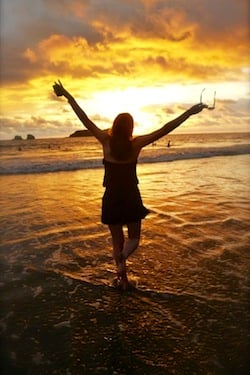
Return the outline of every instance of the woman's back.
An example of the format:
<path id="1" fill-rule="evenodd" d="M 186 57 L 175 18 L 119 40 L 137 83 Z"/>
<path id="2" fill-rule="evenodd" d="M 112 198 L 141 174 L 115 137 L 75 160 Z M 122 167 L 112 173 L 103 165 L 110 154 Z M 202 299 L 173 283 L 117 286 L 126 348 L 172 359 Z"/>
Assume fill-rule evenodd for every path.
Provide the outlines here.
<path id="1" fill-rule="evenodd" d="M 136 173 L 136 162 L 122 163 L 115 163 L 104 159 L 103 162 L 105 170 L 103 185 L 104 186 L 108 188 L 120 188 L 138 184 L 138 179 Z"/>

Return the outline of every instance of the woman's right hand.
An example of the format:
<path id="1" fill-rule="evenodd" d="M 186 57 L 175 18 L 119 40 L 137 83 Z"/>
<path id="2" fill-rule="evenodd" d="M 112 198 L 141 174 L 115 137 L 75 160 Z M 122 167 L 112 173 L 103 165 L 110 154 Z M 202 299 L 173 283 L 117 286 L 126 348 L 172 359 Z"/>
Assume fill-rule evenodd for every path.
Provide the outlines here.
<path id="1" fill-rule="evenodd" d="M 199 103 L 191 107 L 188 111 L 190 115 L 198 114 L 200 112 L 205 108 L 207 108 L 207 105 L 202 103 Z"/>

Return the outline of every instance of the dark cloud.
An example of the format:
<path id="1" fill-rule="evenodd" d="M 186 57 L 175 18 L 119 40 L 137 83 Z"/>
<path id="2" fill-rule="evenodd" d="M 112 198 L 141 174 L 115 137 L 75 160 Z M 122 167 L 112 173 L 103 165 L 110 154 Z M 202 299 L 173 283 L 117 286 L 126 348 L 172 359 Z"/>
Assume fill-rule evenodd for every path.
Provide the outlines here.
<path id="1" fill-rule="evenodd" d="M 12 82 L 25 80 L 29 77 L 35 76 L 39 71 L 41 75 L 44 71 L 44 59 L 41 54 L 35 64 L 25 58 L 24 56 L 27 49 L 31 50 L 37 47 L 42 40 L 49 39 L 51 35 L 64 35 L 70 38 L 84 36 L 85 40 L 92 44 L 102 41 L 103 38 L 99 31 L 92 27 L 88 20 L 86 21 L 77 17 L 73 14 L 67 11 L 69 5 L 74 3 L 74 1 L 55 1 L 51 2 L 40 0 L 33 1 L 25 0 L 21 2 L 18 0 L 2 0 L 2 14 L 1 21 L 3 20 L 1 27 L 1 46 L 0 50 L 1 66 L 0 77 L 2 81 Z"/>

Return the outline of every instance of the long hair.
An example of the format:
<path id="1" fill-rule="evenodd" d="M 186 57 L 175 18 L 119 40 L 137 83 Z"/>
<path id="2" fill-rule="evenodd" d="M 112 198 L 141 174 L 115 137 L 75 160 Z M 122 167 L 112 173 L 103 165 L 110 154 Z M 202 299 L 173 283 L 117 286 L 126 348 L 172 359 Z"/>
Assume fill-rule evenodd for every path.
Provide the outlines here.
<path id="1" fill-rule="evenodd" d="M 120 113 L 115 119 L 112 126 L 110 134 L 111 135 L 110 140 L 110 144 L 111 154 L 115 159 L 120 161 L 128 159 L 131 155 L 132 151 L 132 136 L 134 125 L 133 117 L 128 113 Z"/>

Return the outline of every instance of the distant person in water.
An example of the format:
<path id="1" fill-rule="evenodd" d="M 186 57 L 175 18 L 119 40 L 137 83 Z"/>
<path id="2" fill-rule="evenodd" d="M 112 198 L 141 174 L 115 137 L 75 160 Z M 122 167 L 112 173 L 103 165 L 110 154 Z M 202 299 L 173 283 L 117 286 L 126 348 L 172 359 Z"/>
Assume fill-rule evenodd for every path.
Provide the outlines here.
<path id="1" fill-rule="evenodd" d="M 175 119 L 167 123 L 157 130 L 145 135 L 133 137 L 133 132 L 134 124 L 133 117 L 128 113 L 121 113 L 115 119 L 109 133 L 102 130 L 93 123 L 82 109 L 77 103 L 72 95 L 65 89 L 60 81 L 53 86 L 56 96 L 64 96 L 67 100 L 78 117 L 83 124 L 96 138 L 102 145 L 104 158 L 103 162 L 105 170 L 103 185 L 105 189 L 102 201 L 102 212 L 101 219 L 103 223 L 108 225 L 112 237 L 113 247 L 113 257 L 117 267 L 117 278 L 119 287 L 123 290 L 127 290 L 129 286 L 126 270 L 126 260 L 137 248 L 139 244 L 141 232 L 141 221 L 150 212 L 143 204 L 138 186 L 138 181 L 136 171 L 137 159 L 142 148 L 156 141 L 176 128 L 189 118 L 189 117 L 202 111 L 206 106 L 201 103 L 193 106 Z M 123 230 L 124 226 L 127 227 L 127 239 Z"/>

